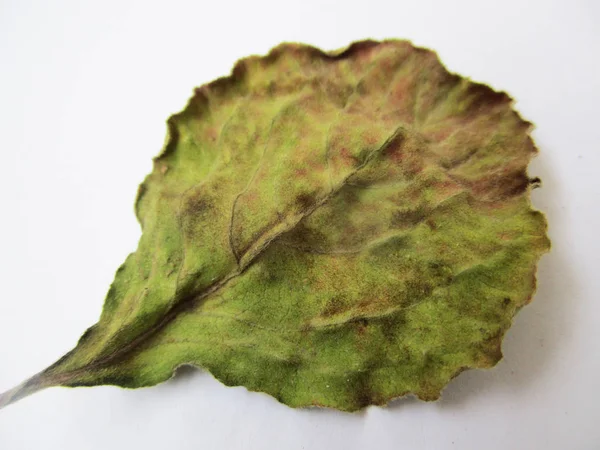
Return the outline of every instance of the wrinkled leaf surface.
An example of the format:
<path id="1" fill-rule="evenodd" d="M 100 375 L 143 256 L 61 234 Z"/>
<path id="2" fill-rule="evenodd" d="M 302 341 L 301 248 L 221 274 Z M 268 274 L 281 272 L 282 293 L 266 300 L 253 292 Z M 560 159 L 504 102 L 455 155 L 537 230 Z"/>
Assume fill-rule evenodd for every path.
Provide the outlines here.
<path id="1" fill-rule="evenodd" d="M 3 397 L 5 404 L 41 387 L 113 384 L 125 387 L 151 386 L 169 379 L 180 364 L 193 364 L 207 370 L 224 383 L 264 392 L 291 406 L 321 405 L 349 411 L 411 393 L 425 400 L 437 400 L 443 387 L 463 369 L 492 367 L 501 359 L 501 340 L 515 313 L 530 300 L 535 288 L 536 263 L 549 246 L 544 216 L 529 205 L 531 181 L 525 170 L 536 149 L 529 135 L 531 125 L 513 111 L 509 96 L 447 72 L 434 53 L 403 41 L 359 42 L 342 51 L 327 53 L 305 45 L 283 44 L 264 57 L 249 57 L 238 62 L 231 75 L 198 88 L 186 108 L 169 119 L 166 144 L 139 190 L 135 211 L 144 231 L 137 249 L 117 271 L 98 323 L 85 332 L 75 349 L 45 371 Z"/>

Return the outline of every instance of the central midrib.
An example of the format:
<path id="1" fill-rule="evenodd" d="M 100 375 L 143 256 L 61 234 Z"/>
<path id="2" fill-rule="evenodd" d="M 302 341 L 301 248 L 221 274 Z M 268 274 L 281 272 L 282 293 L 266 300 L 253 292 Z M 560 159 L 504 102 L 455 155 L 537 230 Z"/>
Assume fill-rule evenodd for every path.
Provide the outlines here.
<path id="1" fill-rule="evenodd" d="M 183 298 L 171 308 L 159 322 L 132 340 L 126 345 L 110 354 L 77 369 L 57 374 L 50 374 L 46 380 L 41 380 L 42 383 L 49 386 L 67 383 L 73 378 L 87 371 L 105 367 L 124 359 L 153 336 L 170 324 L 178 315 L 186 310 L 197 307 L 205 299 L 227 285 L 229 281 L 243 274 L 262 253 L 268 248 L 269 244 L 282 235 L 292 230 L 301 222 L 327 203 L 347 184 L 349 179 L 356 175 L 378 155 L 385 151 L 404 130 L 404 126 L 398 126 L 381 146 L 370 152 L 363 162 L 340 182 L 338 186 L 313 205 L 305 210 L 290 227 L 266 239 L 261 243 L 261 239 L 271 231 L 273 227 L 261 234 L 245 253 L 240 255 L 238 268 L 226 276 L 205 288 L 202 293 L 190 295 Z M 41 377 L 57 367 L 56 363 L 41 373 Z M 76 352 L 76 348 L 70 352 Z M 274 225 L 279 225 L 281 221 Z"/>

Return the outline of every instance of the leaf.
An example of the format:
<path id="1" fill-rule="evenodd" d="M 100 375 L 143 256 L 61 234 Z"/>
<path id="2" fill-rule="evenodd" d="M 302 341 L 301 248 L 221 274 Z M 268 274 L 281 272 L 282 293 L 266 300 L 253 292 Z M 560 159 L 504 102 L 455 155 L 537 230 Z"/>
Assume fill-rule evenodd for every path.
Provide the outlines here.
<path id="1" fill-rule="evenodd" d="M 436 400 L 444 386 L 464 369 L 493 367 L 501 358 L 501 341 L 516 312 L 532 299 L 538 258 L 550 248 L 544 216 L 530 206 L 527 166 L 536 149 L 529 135 L 531 125 L 512 110 L 509 95 L 447 72 L 433 52 L 396 40 L 358 42 L 342 51 L 328 53 L 302 44 L 281 44 L 264 57 L 251 56 L 236 63 L 231 75 L 198 88 L 184 110 L 169 118 L 166 145 L 139 190 L 135 210 L 143 231 L 138 248 L 118 269 L 99 321 L 85 332 L 74 349 L 50 367 L 0 398 L 3 405 L 48 386 L 88 386 L 108 384 L 132 388 L 155 385 L 170 378 L 178 366 L 189 363 L 207 370 L 224 383 L 267 393 L 289 406 L 319 405 L 352 411 L 411 393 L 424 400 Z"/>

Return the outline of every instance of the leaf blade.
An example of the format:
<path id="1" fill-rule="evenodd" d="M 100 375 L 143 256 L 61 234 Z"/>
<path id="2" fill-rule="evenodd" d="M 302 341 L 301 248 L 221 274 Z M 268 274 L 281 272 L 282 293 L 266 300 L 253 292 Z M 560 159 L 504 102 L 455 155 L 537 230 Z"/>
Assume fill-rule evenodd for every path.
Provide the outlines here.
<path id="1" fill-rule="evenodd" d="M 149 386 L 170 378 L 178 365 L 191 364 L 209 369 L 221 381 L 268 393 L 290 406 L 321 405 L 351 411 L 409 393 L 433 401 L 452 378 L 466 368 L 491 367 L 501 358 L 500 342 L 516 311 L 532 298 L 537 260 L 549 247 L 544 216 L 530 208 L 527 165 L 536 149 L 528 133 L 530 126 L 512 110 L 510 97 L 447 72 L 433 53 L 400 41 L 354 43 L 348 50 L 332 54 L 297 44 L 282 44 L 265 57 L 250 57 L 237 63 L 231 76 L 199 88 L 186 108 L 168 120 L 169 138 L 138 194 L 135 211 L 144 230 L 138 248 L 117 272 L 99 322 L 85 333 L 75 349 L 41 374 L 44 385 L 81 385 L 114 384 L 127 387 Z"/>

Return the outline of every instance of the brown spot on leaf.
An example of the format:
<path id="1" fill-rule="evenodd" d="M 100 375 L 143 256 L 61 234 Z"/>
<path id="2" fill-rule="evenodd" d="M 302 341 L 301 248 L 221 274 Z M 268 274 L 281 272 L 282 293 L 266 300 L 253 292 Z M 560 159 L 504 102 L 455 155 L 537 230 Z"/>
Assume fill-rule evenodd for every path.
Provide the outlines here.
<path id="1" fill-rule="evenodd" d="M 301 167 L 294 170 L 294 175 L 299 178 L 302 178 L 306 176 L 308 172 L 306 168 Z"/>
<path id="2" fill-rule="evenodd" d="M 328 237 L 317 228 L 307 227 L 304 222 L 301 222 L 289 232 L 281 236 L 280 242 L 292 244 L 293 246 L 305 249 L 321 249 L 327 247 Z"/>
<path id="3" fill-rule="evenodd" d="M 295 203 L 299 206 L 300 211 L 305 211 L 309 209 L 315 205 L 316 201 L 316 196 L 314 193 L 302 192 L 297 195 L 295 199 Z"/>
<path id="4" fill-rule="evenodd" d="M 479 351 L 477 357 L 479 367 L 485 368 L 492 367 L 499 361 L 502 359 L 501 340 L 501 336 L 502 335 L 498 334 L 487 339 L 480 344 L 479 343 L 478 349 Z"/>
<path id="5" fill-rule="evenodd" d="M 470 83 L 467 89 L 467 95 L 471 97 L 470 111 L 474 113 L 479 111 L 480 109 L 485 108 L 491 109 L 500 104 L 510 104 L 511 100 L 509 96 L 504 92 L 498 92 L 486 85 L 477 83 Z"/>
<path id="6" fill-rule="evenodd" d="M 530 184 L 530 180 L 527 175 L 524 168 L 498 174 L 491 174 L 485 177 L 472 182 L 463 181 L 464 184 L 470 185 L 470 188 L 475 196 L 486 201 L 498 201 L 511 198 L 523 194 L 528 188 Z"/>
<path id="7" fill-rule="evenodd" d="M 349 165 L 354 166 L 359 164 L 360 162 L 359 158 L 358 158 L 349 151 L 347 147 L 342 147 L 339 154 L 343 160 L 345 160 Z"/>
<path id="8" fill-rule="evenodd" d="M 392 163 L 396 164 L 400 164 L 404 158 L 403 149 L 403 145 L 406 140 L 405 136 L 399 133 L 391 140 L 385 148 L 382 153 L 383 156 L 390 159 Z"/>
<path id="9" fill-rule="evenodd" d="M 426 209 L 423 207 L 418 207 L 420 208 L 405 210 L 398 210 L 393 213 L 390 226 L 393 228 L 401 228 L 409 226 L 413 226 L 421 222 L 425 219 L 426 215 Z"/>
<path id="10" fill-rule="evenodd" d="M 186 198 L 184 208 L 185 214 L 194 215 L 192 216 L 205 214 L 206 212 L 214 207 L 211 198 L 203 192 L 198 192 L 194 195 L 191 195 Z"/>
<path id="11" fill-rule="evenodd" d="M 342 296 L 337 296 L 331 298 L 327 303 L 324 309 L 322 310 L 321 315 L 324 317 L 330 317 L 340 313 L 344 311 L 345 307 L 345 303 Z"/>

